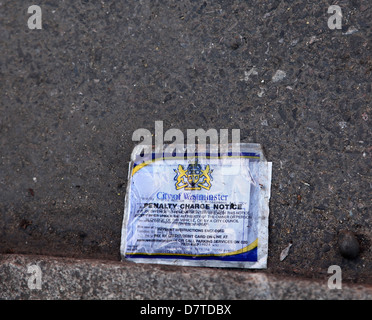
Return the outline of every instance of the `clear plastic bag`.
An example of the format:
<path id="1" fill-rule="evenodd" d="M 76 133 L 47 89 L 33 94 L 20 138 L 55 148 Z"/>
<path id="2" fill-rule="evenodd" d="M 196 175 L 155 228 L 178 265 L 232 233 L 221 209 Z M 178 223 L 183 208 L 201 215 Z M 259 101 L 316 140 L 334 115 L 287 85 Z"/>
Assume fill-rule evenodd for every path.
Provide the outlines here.
<path id="1" fill-rule="evenodd" d="M 235 152 L 231 145 L 226 148 L 226 152 L 212 152 L 210 148 L 199 148 L 194 157 L 186 157 L 186 152 L 176 155 L 164 152 L 158 153 L 150 152 L 143 156 L 143 146 L 138 146 L 133 150 L 129 167 L 128 182 L 122 229 L 121 250 L 122 259 L 130 260 L 135 262 L 193 266 L 250 268 L 266 268 L 268 248 L 268 224 L 272 163 L 265 160 L 260 144 L 239 144 L 239 152 Z"/>

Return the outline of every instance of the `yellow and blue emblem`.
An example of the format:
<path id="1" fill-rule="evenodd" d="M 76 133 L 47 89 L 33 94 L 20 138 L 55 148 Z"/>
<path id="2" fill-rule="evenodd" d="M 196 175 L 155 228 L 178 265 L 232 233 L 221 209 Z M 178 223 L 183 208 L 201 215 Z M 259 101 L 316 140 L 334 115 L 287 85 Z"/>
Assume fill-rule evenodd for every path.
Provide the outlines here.
<path id="1" fill-rule="evenodd" d="M 186 190 L 199 190 L 203 189 L 210 190 L 211 186 L 212 186 L 211 181 L 213 180 L 211 174 L 213 171 L 208 164 L 205 166 L 204 171 L 200 164 L 196 162 L 188 165 L 186 170 L 182 165 L 178 165 L 178 168 L 173 170 L 176 174 L 174 180 L 176 181 L 175 186 L 176 190 L 179 190 L 183 188 Z"/>

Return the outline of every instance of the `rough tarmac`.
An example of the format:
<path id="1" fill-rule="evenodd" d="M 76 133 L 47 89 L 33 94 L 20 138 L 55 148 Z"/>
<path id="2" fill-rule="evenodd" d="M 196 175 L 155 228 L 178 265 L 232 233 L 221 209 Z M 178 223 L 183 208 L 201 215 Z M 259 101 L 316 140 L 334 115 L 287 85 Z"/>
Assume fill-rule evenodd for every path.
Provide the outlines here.
<path id="1" fill-rule="evenodd" d="M 80 258 L 108 259 L 118 261 L 124 200 L 130 154 L 137 142 L 131 141 L 135 129 L 145 128 L 153 132 L 155 120 L 164 121 L 164 131 L 176 127 L 186 133 L 186 129 L 241 129 L 241 142 L 259 142 L 265 149 L 266 158 L 274 164 L 270 206 L 268 274 L 298 276 L 327 281 L 329 265 L 341 266 L 343 281 L 361 284 L 372 284 L 371 219 L 371 139 L 372 5 L 368 0 L 337 1 L 343 13 L 341 30 L 332 30 L 327 27 L 329 1 L 212 1 L 38 1 L 42 11 L 42 30 L 28 30 L 28 4 L 18 0 L 0 2 L 0 253 L 18 253 Z M 340 230 L 352 230 L 361 246 L 356 259 L 345 259 L 339 252 L 338 237 Z M 280 262 L 280 252 L 292 242 L 288 256 Z"/>

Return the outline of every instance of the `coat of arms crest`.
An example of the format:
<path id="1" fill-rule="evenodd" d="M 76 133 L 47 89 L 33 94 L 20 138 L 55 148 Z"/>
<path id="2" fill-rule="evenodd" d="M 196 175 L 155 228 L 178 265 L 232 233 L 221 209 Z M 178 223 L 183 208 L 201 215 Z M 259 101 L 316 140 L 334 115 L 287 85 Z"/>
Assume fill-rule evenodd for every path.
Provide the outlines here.
<path id="1" fill-rule="evenodd" d="M 211 170 L 209 165 L 205 166 L 204 171 L 201 165 L 196 162 L 188 165 L 186 170 L 182 165 L 178 165 L 178 169 L 173 169 L 176 174 L 174 180 L 176 181 L 175 186 L 177 190 L 184 188 L 187 190 L 201 190 L 201 188 L 208 190 L 212 187 L 211 181 L 213 180 L 211 174 L 214 170 Z"/>

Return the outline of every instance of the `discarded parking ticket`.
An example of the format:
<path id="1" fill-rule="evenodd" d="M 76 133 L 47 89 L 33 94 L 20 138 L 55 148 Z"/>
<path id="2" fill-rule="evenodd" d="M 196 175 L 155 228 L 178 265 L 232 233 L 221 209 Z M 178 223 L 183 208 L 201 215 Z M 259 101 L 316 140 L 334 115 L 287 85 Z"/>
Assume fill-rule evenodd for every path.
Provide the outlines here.
<path id="1" fill-rule="evenodd" d="M 132 153 L 129 168 L 127 192 L 126 196 L 120 249 L 122 258 L 136 262 L 194 266 L 252 268 L 266 268 L 268 248 L 268 224 L 272 163 L 265 160 L 261 147 L 257 144 L 240 144 L 240 151 L 237 155 L 231 152 L 227 154 L 218 153 L 214 154 L 198 151 L 197 155 L 191 160 L 185 157 L 175 157 L 163 153 L 159 156 L 152 153 L 145 160 L 139 156 L 142 148 L 136 147 Z"/>

